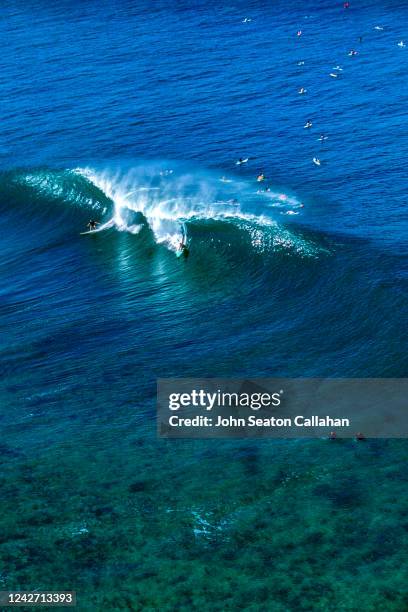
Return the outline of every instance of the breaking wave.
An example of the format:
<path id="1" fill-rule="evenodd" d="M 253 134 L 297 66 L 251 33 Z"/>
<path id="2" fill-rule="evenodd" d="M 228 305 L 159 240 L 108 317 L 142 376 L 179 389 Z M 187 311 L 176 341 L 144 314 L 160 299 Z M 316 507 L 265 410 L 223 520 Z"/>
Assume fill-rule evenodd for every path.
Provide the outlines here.
<path id="1" fill-rule="evenodd" d="M 146 162 L 127 167 L 94 168 L 90 166 L 64 170 L 39 169 L 28 171 L 20 170 L 3 174 L 1 182 L 1 201 L 9 206 L 30 206 L 32 215 L 40 216 L 43 223 L 58 219 L 58 225 L 84 231 L 84 226 L 90 216 L 99 221 L 98 232 L 113 230 L 136 235 L 147 234 L 156 243 L 175 251 L 181 239 L 199 243 L 199 233 L 208 245 L 220 243 L 233 249 L 239 243 L 258 253 L 284 250 L 308 257 L 317 256 L 325 247 L 293 225 L 293 218 L 303 212 L 301 203 L 296 196 L 269 188 L 265 189 L 258 183 L 222 176 L 180 164 L 160 162 Z"/>

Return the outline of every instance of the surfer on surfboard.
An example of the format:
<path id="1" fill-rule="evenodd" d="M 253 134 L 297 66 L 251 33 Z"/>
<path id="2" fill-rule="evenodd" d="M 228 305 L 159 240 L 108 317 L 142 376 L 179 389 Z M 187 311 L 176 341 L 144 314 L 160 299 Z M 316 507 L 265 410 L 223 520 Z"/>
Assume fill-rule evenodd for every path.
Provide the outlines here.
<path id="1" fill-rule="evenodd" d="M 178 249 L 176 254 L 178 258 L 179 257 L 183 255 L 185 256 L 183 257 L 188 257 L 189 253 L 189 249 L 186 243 L 185 244 L 183 240 L 179 243 Z"/>
<path id="2" fill-rule="evenodd" d="M 181 238 L 178 245 L 177 251 L 176 253 L 177 257 L 184 255 L 184 257 L 188 257 L 189 253 L 188 241 L 187 236 L 187 232 L 185 227 L 183 223 L 183 226 L 181 232 Z"/>
<path id="3" fill-rule="evenodd" d="M 87 226 L 89 229 L 89 231 L 93 231 L 97 229 L 97 225 L 101 224 L 99 222 L 92 219 L 88 222 Z"/>

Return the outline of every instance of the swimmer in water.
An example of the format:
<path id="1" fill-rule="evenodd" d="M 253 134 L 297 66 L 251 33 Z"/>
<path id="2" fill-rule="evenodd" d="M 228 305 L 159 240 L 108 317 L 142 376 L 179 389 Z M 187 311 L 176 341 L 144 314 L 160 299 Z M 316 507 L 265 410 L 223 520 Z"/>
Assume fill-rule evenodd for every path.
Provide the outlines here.
<path id="1" fill-rule="evenodd" d="M 315 157 L 313 159 L 314 164 L 318 166 L 322 165 L 321 164 L 321 160 L 319 158 Z"/>
<path id="2" fill-rule="evenodd" d="M 348 54 L 350 56 L 355 56 L 359 53 L 355 50 L 350 50 Z"/>
<path id="3" fill-rule="evenodd" d="M 299 94 L 303 94 L 307 93 L 307 89 L 306 89 L 302 87 L 302 89 L 301 87 L 298 91 Z"/>
<path id="4" fill-rule="evenodd" d="M 322 142 L 328 139 L 328 136 L 324 135 L 326 134 L 321 134 L 319 138 L 317 139 L 321 142 Z"/>
<path id="5" fill-rule="evenodd" d="M 264 181 L 266 177 L 265 176 L 263 172 L 260 172 L 257 177 L 257 181 L 260 182 Z"/>
<path id="6" fill-rule="evenodd" d="M 305 125 L 304 128 L 307 129 L 311 128 L 313 124 L 312 123 L 310 120 L 308 120 Z"/>

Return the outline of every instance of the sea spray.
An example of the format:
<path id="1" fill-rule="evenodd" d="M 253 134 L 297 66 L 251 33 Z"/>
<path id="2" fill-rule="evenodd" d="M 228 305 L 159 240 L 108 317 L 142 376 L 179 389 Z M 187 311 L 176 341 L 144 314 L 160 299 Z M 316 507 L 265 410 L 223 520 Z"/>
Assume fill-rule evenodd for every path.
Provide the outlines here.
<path id="1" fill-rule="evenodd" d="M 188 222 L 215 221 L 233 223 L 242 230 L 249 233 L 254 250 L 287 249 L 312 257 L 320 250 L 277 222 L 271 209 L 275 203 L 279 209 L 301 207 L 300 203 L 295 197 L 276 191 L 269 190 L 261 195 L 252 184 L 242 180 L 228 179 L 228 183 L 208 171 L 194 169 L 173 163 L 174 169 L 168 169 L 169 164 L 148 162 L 125 169 L 110 168 L 98 170 L 90 167 L 78 168 L 74 171 L 84 177 L 102 191 L 113 202 L 112 218 L 118 230 L 137 234 L 143 228 L 140 222 L 135 223 L 135 214 L 141 214 L 152 231 L 156 242 L 165 245 L 172 250 L 176 250 L 183 239 L 188 239 Z"/>

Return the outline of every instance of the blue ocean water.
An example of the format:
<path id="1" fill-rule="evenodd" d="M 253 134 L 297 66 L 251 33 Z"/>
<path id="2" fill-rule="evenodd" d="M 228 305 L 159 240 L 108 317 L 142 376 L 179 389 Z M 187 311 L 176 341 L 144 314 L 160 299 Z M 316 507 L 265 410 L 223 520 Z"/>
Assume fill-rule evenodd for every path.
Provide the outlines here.
<path id="1" fill-rule="evenodd" d="M 166 443 L 155 439 L 155 386 L 158 376 L 269 376 L 402 377 L 407 375 L 407 286 L 406 127 L 407 5 L 401 1 L 353 1 L 347 10 L 341 2 L 130 2 L 4 1 L 1 13 L 0 95 L 2 102 L 0 153 L 0 211 L 2 231 L 0 269 L 0 372 L 3 538 L 0 543 L 0 577 L 4 588 L 76 588 L 82 595 L 81 609 L 272 609 L 357 609 L 406 610 L 406 447 L 405 442 L 327 445 L 326 441 L 266 443 Z M 189 259 L 176 259 L 175 251 L 184 231 L 190 243 Z M 100 222 L 100 232 L 82 236 L 90 217 Z M 206 573 L 211 562 L 224 568 L 216 575 Z M 371 593 L 362 601 L 361 593 L 368 583 Z"/>

